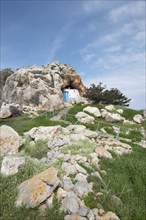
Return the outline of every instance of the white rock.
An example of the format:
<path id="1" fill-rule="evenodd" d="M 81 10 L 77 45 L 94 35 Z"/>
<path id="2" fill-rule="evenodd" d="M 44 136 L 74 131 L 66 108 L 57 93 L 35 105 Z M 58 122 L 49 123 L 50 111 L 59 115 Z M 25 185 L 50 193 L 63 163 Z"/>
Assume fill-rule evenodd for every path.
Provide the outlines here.
<path id="1" fill-rule="evenodd" d="M 120 115 L 116 113 L 117 114 L 108 113 L 107 115 L 106 113 L 105 119 L 106 121 L 111 122 L 119 122 L 123 120 L 123 119 Z"/>
<path id="2" fill-rule="evenodd" d="M 70 213 L 77 213 L 78 209 L 79 209 L 79 205 L 78 200 L 76 196 L 71 196 L 73 195 L 69 196 L 67 196 L 64 200 L 63 198 L 62 204 L 62 208 L 64 211 L 68 211 Z"/>
<path id="3" fill-rule="evenodd" d="M 77 172 L 75 165 L 69 164 L 71 163 L 63 162 L 62 167 L 63 171 L 64 169 L 67 175 L 70 174 L 76 174 Z"/>
<path id="4" fill-rule="evenodd" d="M 79 121 L 83 123 L 89 123 L 94 124 L 94 122 L 95 118 L 83 112 L 78 112 L 75 116 L 78 120 Z"/>
<path id="5" fill-rule="evenodd" d="M 85 217 L 83 217 L 77 214 L 74 214 L 70 215 L 66 215 L 64 219 L 65 220 L 89 220 Z"/>
<path id="6" fill-rule="evenodd" d="M 64 177 L 62 181 L 62 184 L 65 191 L 71 191 L 73 188 L 73 184 L 70 178 L 71 177 Z"/>
<path id="7" fill-rule="evenodd" d="M 25 135 L 29 135 L 29 137 L 36 141 L 37 140 L 46 140 L 51 138 L 60 133 L 62 129 L 60 125 L 56 125 L 58 126 L 51 126 L 47 127 L 43 126 L 37 127 L 32 128 L 32 129 L 25 133 Z"/>
<path id="8" fill-rule="evenodd" d="M 57 191 L 57 199 L 61 200 L 62 199 L 66 197 L 67 197 L 68 193 L 68 192 L 64 190 L 60 187 L 59 187 Z"/>
<path id="9" fill-rule="evenodd" d="M 12 128 L 6 125 L 2 125 L 0 128 L 0 154 L 1 156 L 8 155 L 13 155 L 17 153 L 19 148 L 21 144 L 21 139 L 16 131 Z"/>
<path id="10" fill-rule="evenodd" d="M 88 218 L 88 220 L 95 220 L 94 214 L 92 210 L 90 210 L 87 216 Z"/>
<path id="11" fill-rule="evenodd" d="M 75 180 L 80 181 L 87 181 L 87 176 L 81 173 L 78 173 L 75 178 Z"/>
<path id="12" fill-rule="evenodd" d="M 81 181 L 77 182 L 74 186 L 74 191 L 78 197 L 82 198 L 83 196 L 87 195 L 90 190 L 90 186 L 87 181 Z"/>
<path id="13" fill-rule="evenodd" d="M 139 114 L 138 114 L 134 116 L 133 119 L 135 122 L 139 124 L 143 122 L 144 121 L 143 117 Z"/>
<path id="14" fill-rule="evenodd" d="M 120 115 L 123 114 L 124 110 L 123 112 L 123 109 L 118 109 L 116 110 Z"/>
<path id="15" fill-rule="evenodd" d="M 104 107 L 106 108 L 104 109 L 111 111 L 115 110 L 115 107 L 113 105 L 109 105 Z"/>
<path id="16" fill-rule="evenodd" d="M 85 130 L 87 128 L 83 125 L 70 125 L 66 127 L 68 130 L 74 133 L 79 133 Z"/>
<path id="17" fill-rule="evenodd" d="M 90 113 L 97 117 L 101 117 L 101 114 L 98 108 L 97 107 L 93 107 L 88 106 L 82 110 L 89 113 Z"/>
<path id="18" fill-rule="evenodd" d="M 77 171 L 80 173 L 87 174 L 87 171 L 82 167 L 78 164 L 75 165 Z"/>
<path id="19" fill-rule="evenodd" d="M 0 118 L 3 119 L 10 117 L 12 114 L 10 110 L 9 111 L 9 106 L 3 106 L 5 107 L 1 108 L 0 113 Z"/>
<path id="20" fill-rule="evenodd" d="M 79 215 L 84 217 L 87 216 L 88 210 L 89 209 L 85 206 L 81 206 L 78 211 L 78 213 Z"/>
<path id="21" fill-rule="evenodd" d="M 102 147 L 98 147 L 97 149 L 96 147 L 96 152 L 99 157 L 103 157 L 107 158 L 112 159 L 112 157 L 111 153 L 109 153 L 106 149 Z"/>
<path id="22" fill-rule="evenodd" d="M 7 156 L 3 158 L 1 169 L 1 173 L 6 176 L 13 175 L 17 173 L 18 173 L 19 169 L 23 166 L 24 166 L 25 162 L 25 158 L 23 157 L 9 156 Z"/>

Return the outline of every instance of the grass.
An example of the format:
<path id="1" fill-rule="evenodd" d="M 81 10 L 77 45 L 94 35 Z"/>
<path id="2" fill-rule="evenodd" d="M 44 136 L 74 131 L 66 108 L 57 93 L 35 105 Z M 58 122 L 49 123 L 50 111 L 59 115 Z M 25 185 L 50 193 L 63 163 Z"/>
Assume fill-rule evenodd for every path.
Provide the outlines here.
<path id="1" fill-rule="evenodd" d="M 48 219 L 55 220 L 62 220 L 64 219 L 64 215 L 65 214 L 60 211 L 60 202 L 55 199 L 57 198 L 54 199 L 53 206 L 51 209 L 46 209 L 44 213 L 43 213 L 38 209 L 40 208 L 28 209 L 24 208 L 26 207 L 20 208 L 16 208 L 15 205 L 16 200 L 17 196 L 17 188 L 20 184 L 21 183 L 26 180 L 46 169 L 48 166 L 44 164 L 34 161 L 30 158 L 28 156 L 26 165 L 20 172 L 15 175 L 9 176 L 10 177 L 5 177 L 0 174 L 0 179 L 1 199 L 0 220 L 24 220 L 22 219 L 32 220 L 40 219 L 44 220 Z"/>
<path id="2" fill-rule="evenodd" d="M 89 157 L 90 154 L 95 151 L 96 146 L 92 144 L 87 140 L 80 140 L 79 142 L 70 146 L 65 146 L 61 148 L 61 152 L 64 153 L 68 152 L 72 155 L 75 155 L 80 154 L 78 155 Z"/>
<path id="3" fill-rule="evenodd" d="M 146 150 L 142 148 L 137 145 L 133 145 L 133 152 L 130 154 L 126 154 L 122 156 L 118 157 L 113 160 L 104 159 L 103 158 L 99 168 L 105 170 L 107 174 L 103 176 L 101 175 L 104 182 L 99 181 L 95 177 L 94 179 L 90 177 L 87 179 L 94 183 L 94 192 L 101 192 L 104 194 L 100 197 L 95 199 L 95 204 L 100 204 L 106 211 L 110 210 L 114 212 L 119 216 L 121 220 L 145 220 L 146 214 L 145 206 L 146 202 L 145 196 L 146 192 L 145 185 L 146 187 L 146 163 L 145 159 L 146 155 Z M 119 198 L 121 202 L 120 204 L 113 201 L 112 197 L 113 195 Z M 92 199 L 93 195 L 90 199 Z"/>
<path id="4" fill-rule="evenodd" d="M 23 133 L 30 130 L 31 128 L 41 126 L 50 126 L 61 125 L 62 127 L 66 127 L 66 124 L 62 122 L 54 121 L 50 121 L 51 116 L 52 117 L 49 113 L 43 112 L 43 113 L 41 112 L 39 116 L 31 118 L 27 116 L 29 115 L 27 114 L 23 114 L 22 116 L 9 118 L 5 119 L 1 119 L 0 122 L 0 126 L 2 125 L 6 125 L 10 126 L 16 131 L 20 134 L 18 135 L 23 135 Z"/>
<path id="5" fill-rule="evenodd" d="M 40 159 L 47 156 L 48 149 L 47 142 L 48 141 L 39 140 L 34 143 L 34 145 L 31 145 L 29 140 L 27 140 L 22 148 L 22 150 L 24 150 L 26 155 L 28 155 L 34 158 Z"/>

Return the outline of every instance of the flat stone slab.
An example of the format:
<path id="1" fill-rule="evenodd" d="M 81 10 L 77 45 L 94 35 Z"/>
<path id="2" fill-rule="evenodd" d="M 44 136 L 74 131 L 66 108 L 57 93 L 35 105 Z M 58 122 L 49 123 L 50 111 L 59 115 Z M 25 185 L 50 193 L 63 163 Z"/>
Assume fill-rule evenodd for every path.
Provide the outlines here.
<path id="1" fill-rule="evenodd" d="M 51 167 L 37 175 L 33 176 L 32 178 L 25 181 L 19 185 L 18 190 L 18 195 L 16 203 L 17 206 L 25 206 L 28 208 L 33 208 L 37 206 L 41 203 L 49 198 L 53 192 L 60 182 L 60 181 L 57 176 L 57 171 L 55 168 Z"/>

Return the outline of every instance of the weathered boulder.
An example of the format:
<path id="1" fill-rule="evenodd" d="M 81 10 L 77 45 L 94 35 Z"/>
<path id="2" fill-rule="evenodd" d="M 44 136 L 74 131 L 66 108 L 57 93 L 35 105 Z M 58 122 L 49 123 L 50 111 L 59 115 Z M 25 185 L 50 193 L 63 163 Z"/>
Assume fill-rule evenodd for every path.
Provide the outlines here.
<path id="1" fill-rule="evenodd" d="M 1 169 L 1 173 L 6 176 L 13 175 L 17 173 L 18 173 L 19 169 L 25 165 L 25 158 L 23 157 L 9 156 L 7 156 L 3 158 Z"/>
<path id="2" fill-rule="evenodd" d="M 51 196 L 54 190 L 59 184 L 60 181 L 57 176 L 57 172 L 55 168 L 51 167 L 37 175 L 33 176 L 32 178 L 25 181 L 19 185 L 18 190 L 18 195 L 16 203 L 17 206 L 25 206 L 28 208 L 33 208 L 37 206 Z"/>
<path id="3" fill-rule="evenodd" d="M 115 213 L 111 212 L 107 212 L 106 214 L 100 217 L 100 220 L 120 220 L 120 219 Z"/>
<path id="4" fill-rule="evenodd" d="M 12 128 L 6 125 L 2 125 L 0 128 L 0 156 L 11 155 L 13 155 L 18 152 L 18 150 L 21 144 L 21 138 L 20 138 L 18 133 Z"/>
<path id="5" fill-rule="evenodd" d="M 75 116 L 78 120 L 79 121 L 83 123 L 89 123 L 94 124 L 95 117 L 94 119 L 94 117 L 87 114 L 83 112 L 78 112 Z"/>
<path id="6" fill-rule="evenodd" d="M 4 82 L 2 93 L 2 99 L 9 103 L 17 103 L 22 105 L 33 106 L 38 106 L 45 109 L 58 109 L 63 107 L 63 97 L 62 90 L 68 87 L 76 89 L 79 91 L 80 95 L 83 95 L 86 91 L 80 77 L 77 73 L 71 66 L 66 64 L 62 64 L 58 62 L 54 62 L 49 65 L 40 67 L 34 66 L 22 68 L 11 73 Z"/>
<path id="7" fill-rule="evenodd" d="M 93 107 L 88 106 L 82 110 L 89 113 L 90 113 L 97 117 L 101 117 L 101 114 L 98 108 L 97 107 Z"/>
<path id="8" fill-rule="evenodd" d="M 122 115 L 120 115 L 116 113 L 117 114 L 107 113 L 105 117 L 105 120 L 109 122 L 119 122 L 123 120 L 123 117 L 120 116 Z"/>
<path id="9" fill-rule="evenodd" d="M 36 141 L 37 140 L 46 140 L 51 138 L 55 136 L 60 133 L 62 129 L 60 125 L 56 125 L 58 126 L 47 126 L 49 127 L 41 126 L 32 128 L 32 129 L 25 133 L 25 136 L 27 136 Z"/>
<path id="10" fill-rule="evenodd" d="M 133 117 L 134 122 L 139 123 L 137 124 L 141 124 L 144 120 L 142 116 L 143 115 L 138 114 Z"/>
<path id="11" fill-rule="evenodd" d="M 106 108 L 104 109 L 111 111 L 115 110 L 115 107 L 112 105 L 108 105 L 104 107 Z"/>
<path id="12" fill-rule="evenodd" d="M 0 119 L 4 119 L 10 117 L 12 114 L 10 110 L 9 111 L 9 106 L 2 106 L 0 110 Z"/>

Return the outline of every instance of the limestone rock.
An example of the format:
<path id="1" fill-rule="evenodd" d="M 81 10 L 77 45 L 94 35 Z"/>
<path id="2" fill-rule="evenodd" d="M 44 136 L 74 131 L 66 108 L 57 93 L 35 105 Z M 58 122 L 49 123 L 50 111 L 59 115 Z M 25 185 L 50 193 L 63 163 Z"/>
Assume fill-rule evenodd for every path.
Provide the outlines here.
<path id="1" fill-rule="evenodd" d="M 0 119 L 4 119 L 10 117 L 12 114 L 10 110 L 9 111 L 9 107 L 5 106 L 1 108 L 0 113 Z"/>
<path id="2" fill-rule="evenodd" d="M 142 123 L 144 119 L 143 118 L 140 114 L 138 114 L 133 117 L 134 122 L 135 122 L 139 124 L 141 124 Z"/>
<path id="3" fill-rule="evenodd" d="M 70 125 L 66 127 L 70 132 L 76 133 L 80 133 L 85 131 L 86 129 L 87 128 L 83 125 Z"/>
<path id="4" fill-rule="evenodd" d="M 55 168 L 51 167 L 37 175 L 33 176 L 32 178 L 25 181 L 19 185 L 18 190 L 18 195 L 16 205 L 19 206 L 25 206 L 28 208 L 33 208 L 37 206 L 48 198 L 50 197 L 54 190 L 58 185 L 60 181 L 59 180 L 57 176 L 57 172 Z"/>
<path id="5" fill-rule="evenodd" d="M 122 115 L 124 111 L 122 110 L 124 109 L 117 109 L 116 111 L 121 115 Z"/>
<path id="6" fill-rule="evenodd" d="M 62 208 L 64 211 L 68 211 L 70 213 L 77 213 L 78 209 L 79 209 L 79 205 L 78 201 L 77 196 L 70 195 L 68 196 L 64 199 L 63 200 L 62 204 Z"/>
<path id="7" fill-rule="evenodd" d="M 82 82 L 80 77 L 76 71 L 68 64 L 62 64 L 58 62 L 54 62 L 49 65 L 38 67 L 39 66 L 34 66 L 22 68 L 13 72 L 8 76 L 6 82 L 5 80 L 2 89 L 2 100 L 6 100 L 9 103 L 17 103 L 21 105 L 26 105 L 34 107 L 37 106 L 44 109 L 59 109 L 63 107 L 63 97 L 62 90 L 68 87 L 70 87 L 78 90 L 81 95 L 85 94 L 86 90 Z"/>
<path id="8" fill-rule="evenodd" d="M 87 220 L 87 218 L 85 217 L 83 217 L 77 214 L 73 214 L 71 215 L 66 215 L 64 219 L 65 220 Z"/>
<path id="9" fill-rule="evenodd" d="M 89 183 L 85 180 L 86 181 L 78 181 L 74 186 L 74 191 L 78 197 L 82 198 L 83 196 L 87 195 L 90 190 L 91 192 L 91 188 Z"/>
<path id="10" fill-rule="evenodd" d="M 67 175 L 70 174 L 76 174 L 77 172 L 75 165 L 73 165 L 69 163 L 65 162 L 63 162 L 62 167 L 62 169 L 64 169 Z"/>
<path id="11" fill-rule="evenodd" d="M 111 212 L 107 212 L 106 214 L 100 217 L 100 220 L 120 220 L 120 219 L 115 213 Z"/>
<path id="12" fill-rule="evenodd" d="M 23 157 L 9 156 L 7 156 L 3 158 L 1 169 L 1 173 L 6 176 L 13 175 L 17 173 L 18 173 L 19 169 L 23 166 L 24 166 L 25 162 L 25 158 Z"/>
<path id="13" fill-rule="evenodd" d="M 91 116 L 83 112 L 78 112 L 75 116 L 78 120 L 79 121 L 83 123 L 89 123 L 94 124 L 94 119 L 95 121 L 94 117 Z"/>
<path id="14" fill-rule="evenodd" d="M 73 184 L 70 178 L 69 177 L 65 177 L 64 179 L 63 177 L 62 184 L 65 191 L 71 191 L 73 188 Z"/>
<path id="15" fill-rule="evenodd" d="M 98 108 L 97 107 L 93 107 L 88 106 L 82 110 L 89 113 L 90 113 L 97 117 L 101 117 L 101 114 Z"/>
<path id="16" fill-rule="evenodd" d="M 83 217 L 87 216 L 88 210 L 89 209 L 85 206 L 81 206 L 78 211 L 78 214 Z"/>
<path id="17" fill-rule="evenodd" d="M 6 125 L 2 125 L 0 128 L 0 154 L 1 156 L 8 155 L 14 155 L 17 151 L 18 153 L 18 150 L 21 144 L 21 139 L 16 131 L 12 128 Z"/>
<path id="18" fill-rule="evenodd" d="M 36 141 L 37 140 L 46 140 L 51 138 L 58 134 L 59 134 L 62 129 L 60 125 L 56 125 L 58 126 L 47 126 L 49 127 L 41 126 L 32 128 L 32 129 L 25 133 L 25 135 L 30 137 L 32 139 Z"/>
<path id="19" fill-rule="evenodd" d="M 105 120 L 109 122 L 120 122 L 120 121 L 124 120 L 120 115 L 116 113 L 117 114 L 107 113 L 105 117 Z"/>
<path id="20" fill-rule="evenodd" d="M 106 108 L 104 109 L 111 111 L 115 110 L 115 107 L 113 105 L 109 105 L 104 107 Z"/>
<path id="21" fill-rule="evenodd" d="M 99 157 L 103 157 L 107 158 L 112 159 L 112 157 L 111 153 L 106 150 L 106 149 L 102 147 L 98 147 L 96 150 L 96 152 Z"/>
<path id="22" fill-rule="evenodd" d="M 61 200 L 66 197 L 67 197 L 68 193 L 68 192 L 63 189 L 60 187 L 59 187 L 57 191 L 57 199 Z"/>
<path id="23" fill-rule="evenodd" d="M 77 171 L 80 173 L 85 174 L 87 174 L 87 171 L 82 167 L 78 164 L 75 165 Z"/>

